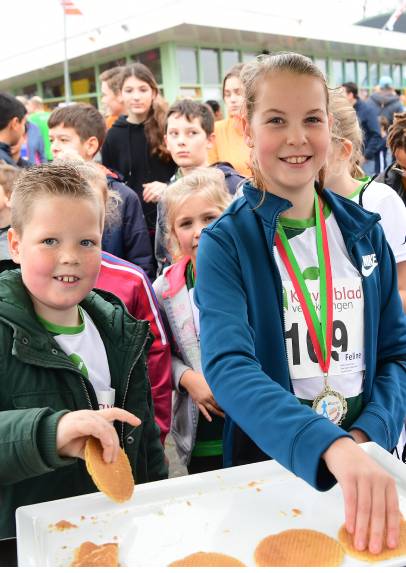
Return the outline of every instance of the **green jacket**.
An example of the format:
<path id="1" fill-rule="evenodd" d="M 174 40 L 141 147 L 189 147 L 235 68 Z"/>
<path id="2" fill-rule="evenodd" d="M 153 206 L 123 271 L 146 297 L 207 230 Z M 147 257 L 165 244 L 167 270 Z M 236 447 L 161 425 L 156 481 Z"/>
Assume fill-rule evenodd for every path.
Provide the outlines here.
<path id="1" fill-rule="evenodd" d="M 0 539 L 15 536 L 15 523 L 14 512 L 18 506 L 85 494 L 97 491 L 81 459 L 61 458 L 56 451 L 56 427 L 61 416 L 68 411 L 84 409 L 98 409 L 96 396 L 92 386 L 70 360 L 36 318 L 31 300 L 22 282 L 19 269 L 2 273 L 0 280 Z M 146 377 L 146 356 L 151 340 L 148 322 L 136 320 L 127 313 L 122 303 L 114 295 L 101 291 L 92 291 L 80 304 L 88 312 L 98 329 L 106 349 L 115 396 L 116 406 L 127 409 L 142 420 L 142 425 L 133 431 L 133 427 L 120 422 L 115 424 L 121 443 L 130 459 L 136 484 L 168 477 L 157 425 L 154 421 L 150 387 Z"/>

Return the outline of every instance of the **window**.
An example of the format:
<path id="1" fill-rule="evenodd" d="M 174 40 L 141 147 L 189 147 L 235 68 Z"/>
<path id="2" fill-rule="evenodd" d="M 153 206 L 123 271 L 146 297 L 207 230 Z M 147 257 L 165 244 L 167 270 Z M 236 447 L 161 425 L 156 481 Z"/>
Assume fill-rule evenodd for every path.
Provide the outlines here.
<path id="1" fill-rule="evenodd" d="M 177 61 L 179 70 L 180 84 L 196 84 L 198 80 L 197 60 L 196 55 L 196 50 L 192 48 L 177 48 Z"/>
<path id="2" fill-rule="evenodd" d="M 359 87 L 367 87 L 368 85 L 368 67 L 367 62 L 366 62 L 361 61 L 357 62 L 357 72 L 358 80 L 357 82 Z"/>
<path id="3" fill-rule="evenodd" d="M 64 97 L 65 93 L 64 84 L 64 79 L 61 75 L 61 77 L 55 78 L 51 80 L 45 81 L 43 84 L 43 91 L 45 99 L 51 98 Z"/>
<path id="4" fill-rule="evenodd" d="M 333 82 L 334 86 L 340 86 L 343 82 L 343 76 L 342 61 L 337 60 L 333 60 L 332 63 L 332 70 Z"/>
<path id="5" fill-rule="evenodd" d="M 391 76 L 390 64 L 381 64 L 380 69 L 380 76 Z"/>
<path id="6" fill-rule="evenodd" d="M 222 65 L 223 75 L 224 75 L 235 65 L 239 62 L 239 56 L 238 51 L 224 50 L 222 52 Z"/>
<path id="7" fill-rule="evenodd" d="M 181 87 L 179 93 L 179 99 L 184 98 L 198 99 L 200 100 L 202 99 L 202 95 L 201 90 L 199 87 L 193 88 L 195 87 Z"/>
<path id="8" fill-rule="evenodd" d="M 18 93 L 22 93 L 24 95 L 28 97 L 33 97 L 31 96 L 37 95 L 37 85 L 35 84 L 31 84 L 33 85 L 25 86 L 21 91 L 20 89 Z"/>
<path id="9" fill-rule="evenodd" d="M 257 55 L 257 53 L 253 52 L 244 52 L 242 55 L 242 59 L 243 63 L 246 63 L 251 61 L 255 59 Z"/>
<path id="10" fill-rule="evenodd" d="M 352 82 L 356 82 L 356 68 L 355 61 L 351 60 L 347 60 L 345 63 L 345 81 Z"/>
<path id="11" fill-rule="evenodd" d="M 76 72 L 70 74 L 71 85 L 72 96 L 85 94 L 92 93 L 96 91 L 95 77 L 95 72 L 94 68 L 90 68 Z"/>
<path id="12" fill-rule="evenodd" d="M 392 76 L 394 87 L 399 88 L 402 86 L 401 75 L 401 65 L 399 64 L 395 64 L 393 65 L 392 66 Z"/>
<path id="13" fill-rule="evenodd" d="M 219 102 L 221 102 L 222 99 L 221 88 L 217 87 L 203 87 L 202 93 L 202 97 L 203 101 L 211 100 L 215 100 Z"/>
<path id="14" fill-rule="evenodd" d="M 372 87 L 378 84 L 378 64 L 376 63 L 370 63 L 369 70 L 369 78 L 370 86 Z"/>
<path id="15" fill-rule="evenodd" d="M 325 59 L 315 58 L 314 60 L 314 64 L 321 70 L 325 77 L 327 77 L 327 63 Z"/>
<path id="16" fill-rule="evenodd" d="M 158 49 L 153 49 L 135 55 L 131 57 L 132 60 L 143 64 L 148 67 L 154 76 L 157 84 L 162 84 L 162 72 L 160 50 Z"/>
<path id="17" fill-rule="evenodd" d="M 104 63 L 99 66 L 100 73 L 101 73 L 107 70 L 118 66 L 122 66 L 126 65 L 126 59 L 124 58 L 119 58 L 114 60 Z"/>
<path id="18" fill-rule="evenodd" d="M 213 49 L 201 49 L 200 52 L 201 74 L 202 79 L 201 81 L 207 84 L 218 84 L 220 80 L 219 63 L 218 55 L 218 51 Z"/>

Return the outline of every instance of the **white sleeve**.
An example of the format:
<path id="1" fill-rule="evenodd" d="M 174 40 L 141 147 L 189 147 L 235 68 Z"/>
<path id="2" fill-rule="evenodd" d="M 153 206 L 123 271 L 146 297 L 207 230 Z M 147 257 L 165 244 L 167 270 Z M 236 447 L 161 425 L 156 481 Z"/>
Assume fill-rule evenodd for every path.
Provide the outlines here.
<path id="1" fill-rule="evenodd" d="M 369 211 L 377 213 L 382 217 L 380 222 L 385 234 L 387 240 L 395 256 L 396 264 L 406 260 L 406 207 L 399 195 L 392 188 L 385 184 L 379 183 L 373 181 L 366 189 L 363 198 L 363 206 Z"/>

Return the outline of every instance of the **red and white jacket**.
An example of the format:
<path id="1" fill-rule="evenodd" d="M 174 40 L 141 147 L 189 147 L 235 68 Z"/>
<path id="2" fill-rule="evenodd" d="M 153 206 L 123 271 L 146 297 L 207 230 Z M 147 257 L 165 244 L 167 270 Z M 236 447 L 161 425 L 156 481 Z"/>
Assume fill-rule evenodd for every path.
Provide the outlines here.
<path id="1" fill-rule="evenodd" d="M 153 288 L 146 274 L 141 268 L 103 251 L 101 268 L 96 287 L 113 293 L 123 301 L 130 314 L 136 318 L 149 321 L 154 340 L 148 354 L 148 371 L 155 411 L 155 420 L 161 431 L 161 440 L 163 444 L 171 424 L 172 379 L 171 364 L 171 353 L 169 341 L 163 323 Z"/>

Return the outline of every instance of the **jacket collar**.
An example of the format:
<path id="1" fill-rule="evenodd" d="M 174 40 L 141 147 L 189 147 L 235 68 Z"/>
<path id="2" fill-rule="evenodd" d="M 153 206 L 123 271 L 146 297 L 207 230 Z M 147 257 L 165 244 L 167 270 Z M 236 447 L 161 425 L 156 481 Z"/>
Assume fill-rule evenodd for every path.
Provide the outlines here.
<path id="1" fill-rule="evenodd" d="M 362 208 L 355 202 L 351 200 L 340 196 L 325 188 L 321 193 L 322 198 L 328 203 L 339 223 L 342 234 L 347 247 L 352 244 L 367 233 L 380 219 L 379 215 L 371 213 Z M 250 182 L 245 182 L 243 189 L 244 196 L 249 206 L 267 223 L 275 227 L 277 216 L 283 211 L 292 206 L 291 202 L 281 198 L 269 192 L 264 193 L 256 188 Z"/>
<path id="2" fill-rule="evenodd" d="M 185 256 L 179 262 L 169 267 L 164 274 L 168 284 L 168 288 L 162 292 L 162 299 L 171 298 L 177 294 L 186 283 L 185 277 L 185 273 L 186 267 L 190 260 L 190 257 Z"/>

